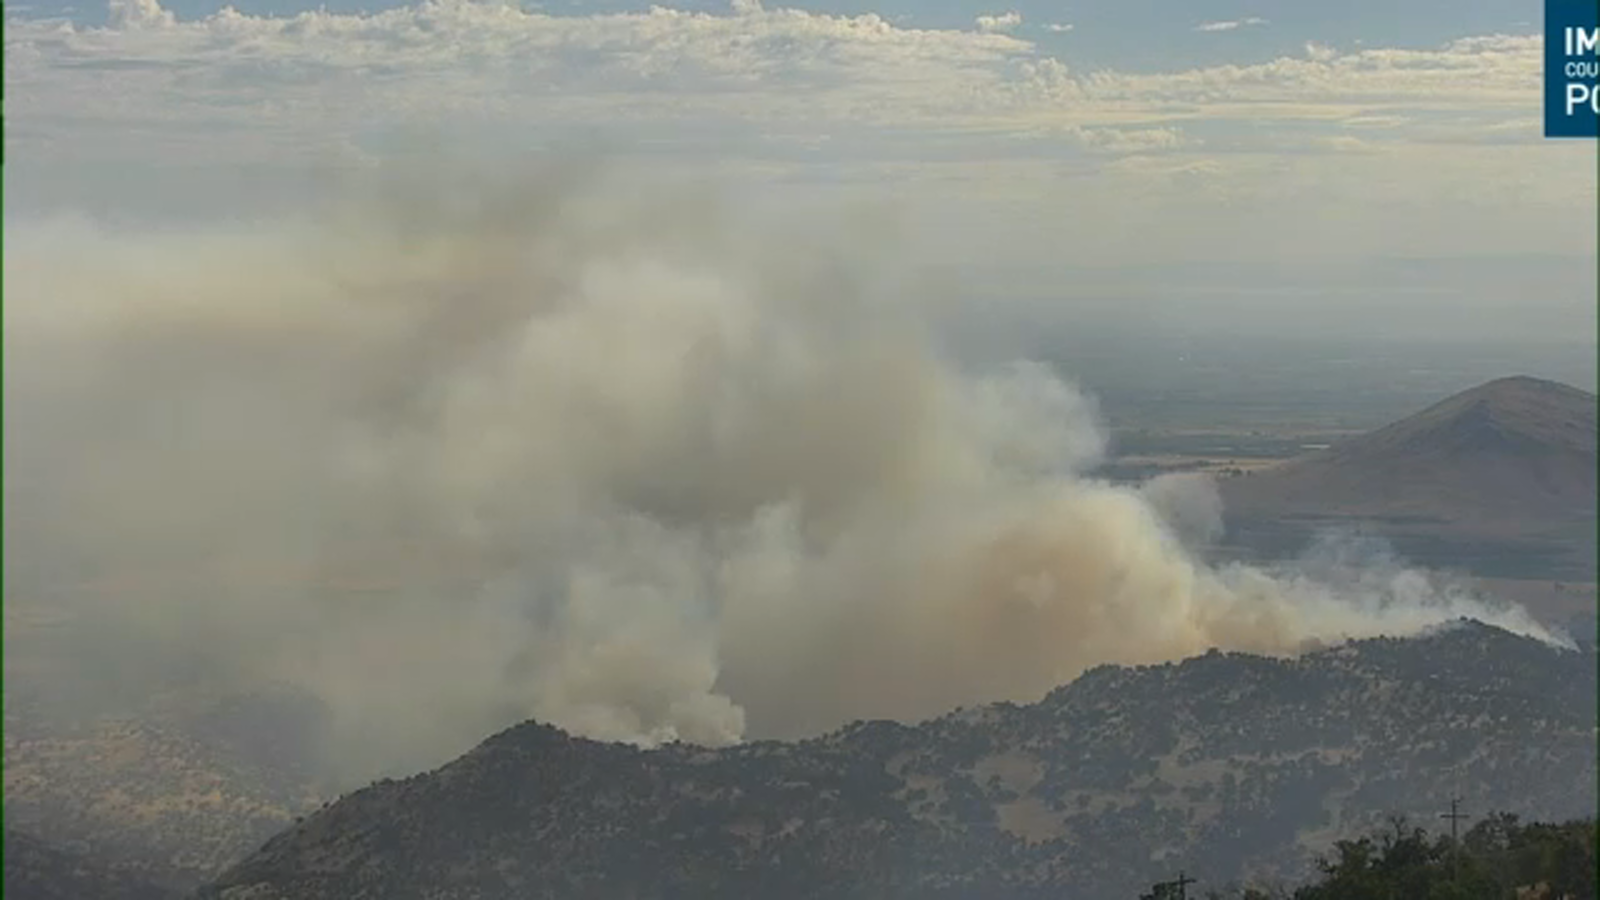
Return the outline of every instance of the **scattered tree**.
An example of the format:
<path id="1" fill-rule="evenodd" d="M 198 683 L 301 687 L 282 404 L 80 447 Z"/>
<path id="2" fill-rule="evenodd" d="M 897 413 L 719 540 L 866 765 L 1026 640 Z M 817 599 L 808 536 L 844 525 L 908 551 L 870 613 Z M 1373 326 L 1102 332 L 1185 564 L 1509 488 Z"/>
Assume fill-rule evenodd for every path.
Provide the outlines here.
<path id="1" fill-rule="evenodd" d="M 1521 823 L 1516 815 L 1502 813 L 1487 815 L 1457 841 L 1446 835 L 1435 838 L 1398 816 L 1379 833 L 1336 843 L 1333 854 L 1318 861 L 1319 879 L 1288 894 L 1251 888 L 1238 892 L 1206 891 L 1203 900 L 1531 900 L 1596 900 L 1596 846 L 1600 825 L 1593 819 L 1557 824 Z M 1176 881 L 1154 885 L 1140 900 L 1177 900 L 1185 895 Z"/>

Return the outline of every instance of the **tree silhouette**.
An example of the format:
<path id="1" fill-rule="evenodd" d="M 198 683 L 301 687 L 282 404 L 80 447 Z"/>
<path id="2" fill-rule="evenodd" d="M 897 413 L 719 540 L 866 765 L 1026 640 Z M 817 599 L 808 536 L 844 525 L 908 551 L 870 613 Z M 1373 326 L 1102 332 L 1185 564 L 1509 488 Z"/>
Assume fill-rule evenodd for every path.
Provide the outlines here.
<path id="1" fill-rule="evenodd" d="M 1543 889 L 1549 897 L 1595 898 L 1595 820 L 1555 825 L 1519 825 L 1516 816 L 1499 814 L 1485 817 L 1458 842 L 1446 837 L 1430 840 L 1426 832 L 1397 817 L 1380 836 L 1338 842 L 1334 858 L 1321 860 L 1322 881 L 1296 890 L 1294 900 L 1499 900 L 1514 900 L 1522 891 Z"/>
<path id="2" fill-rule="evenodd" d="M 1492 812 L 1456 840 L 1447 835 L 1434 838 L 1402 817 L 1391 818 L 1384 829 L 1359 839 L 1338 841 L 1331 855 L 1318 861 L 1319 880 L 1292 891 L 1233 887 L 1207 890 L 1201 900 L 1529 900 L 1596 900 L 1596 844 L 1600 837 L 1600 826 L 1594 818 L 1559 824 L 1522 824 L 1516 815 Z M 1139 900 L 1180 900 L 1183 886 L 1174 881 L 1155 884 Z"/>

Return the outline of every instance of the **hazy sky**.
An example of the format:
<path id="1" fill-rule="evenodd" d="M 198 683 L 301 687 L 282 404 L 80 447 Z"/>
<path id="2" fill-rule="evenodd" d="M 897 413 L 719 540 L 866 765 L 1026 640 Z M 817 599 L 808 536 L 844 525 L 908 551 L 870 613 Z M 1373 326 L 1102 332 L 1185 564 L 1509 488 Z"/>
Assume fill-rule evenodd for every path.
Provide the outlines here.
<path id="1" fill-rule="evenodd" d="M 430 764 L 529 714 L 599 736 L 797 734 L 863 715 L 921 716 L 982 699 L 1035 697 L 1093 663 L 1168 660 L 1213 647 L 1284 650 L 1333 635 L 1404 633 L 1480 608 L 1469 595 L 1378 558 L 1331 582 L 1195 559 L 1188 522 L 1218 526 L 1216 498 L 1195 483 L 1121 489 L 1083 478 L 1106 445 L 1095 399 L 1078 391 L 1067 339 L 1111 322 L 1123 337 L 1092 342 L 1171 385 L 1197 381 L 1158 356 L 1187 354 L 1186 328 L 1243 336 L 1298 334 L 1594 340 L 1596 147 L 1541 138 L 1539 3 L 1260 5 L 1105 0 L 1096 6 L 762 7 L 752 0 L 698 9 L 436 2 L 388 9 L 184 6 L 117 0 L 102 9 L 12 5 L 6 11 L 6 492 L 7 601 L 80 604 L 82 629 L 56 629 L 57 658 L 95 662 L 71 678 L 33 676 L 67 701 L 148 694 L 199 671 L 223 686 L 289 680 L 334 710 L 333 756 L 349 766 Z M 1226 341 L 1196 346 L 1244 370 L 1217 391 L 1265 377 Z M 615 154 L 613 168 L 543 166 L 555 151 Z M 1019 349 L 1060 366 L 1004 366 Z M 954 325 L 928 340 L 926 305 Z M 947 351 L 994 355 L 994 372 Z"/>
<path id="2" fill-rule="evenodd" d="M 1541 5 L 1537 0 L 1326 4 L 1099 0 L 1081 3 L 770 3 L 481 3 L 247 2 L 225 9 L 210 0 L 111 0 L 108 7 L 50 1 L 6 7 L 7 223 L 61 210 L 117 215 L 211 215 L 289 206 L 380 162 L 442 148 L 490 160 L 585 143 L 611 148 L 657 172 L 706 177 L 782 207 L 863 204 L 883 214 L 913 258 L 955 266 L 996 294 L 1056 295 L 1069 280 L 1100 298 L 1128 292 L 1235 320 L 1263 311 L 1340 309 L 1340 296 L 1366 298 L 1351 315 L 1413 312 L 1410 330 L 1520 331 L 1522 337 L 1594 339 L 1596 148 L 1591 141 L 1545 141 L 1540 131 Z M 1438 259 L 1396 281 L 1384 259 Z M 1312 291 L 1339 269 L 1343 294 Z M 1061 272 L 1108 266 L 1101 278 Z M 1530 255 L 1563 256 L 1543 268 Z"/>

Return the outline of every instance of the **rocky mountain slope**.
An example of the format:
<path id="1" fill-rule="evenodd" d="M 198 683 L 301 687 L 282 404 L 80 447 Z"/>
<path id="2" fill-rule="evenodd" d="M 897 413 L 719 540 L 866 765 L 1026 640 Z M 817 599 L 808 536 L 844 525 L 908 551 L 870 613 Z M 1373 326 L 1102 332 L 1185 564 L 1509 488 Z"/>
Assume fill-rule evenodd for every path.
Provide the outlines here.
<path id="1" fill-rule="evenodd" d="M 1421 639 L 1363 641 L 1289 660 L 1219 653 L 1159 667 L 1099 667 L 1031 706 L 997 705 L 959 712 L 913 727 L 874 721 L 801 743 L 755 743 L 717 751 L 677 745 L 651 750 L 588 742 L 532 722 L 504 731 L 440 770 L 358 791 L 282 834 L 200 893 L 211 900 L 352 900 L 551 898 L 1087 898 L 1126 897 L 1181 868 L 1210 882 L 1303 876 L 1313 853 L 1396 812 L 1431 819 L 1458 794 L 1471 814 L 1497 810 L 1553 819 L 1592 814 L 1596 801 L 1596 660 L 1593 654 L 1559 650 L 1476 623 L 1465 623 Z"/>
<path id="2" fill-rule="evenodd" d="M 1283 544 L 1303 539 L 1291 526 L 1353 525 L 1395 538 L 1407 556 L 1419 562 L 1484 568 L 1479 574 L 1593 580 L 1596 507 L 1596 396 L 1566 385 L 1527 377 L 1498 379 L 1451 397 L 1401 421 L 1272 468 L 1224 481 L 1222 489 L 1233 535 L 1242 543 L 1267 544 L 1275 534 Z M 1544 563 L 1561 574 L 1500 571 Z"/>

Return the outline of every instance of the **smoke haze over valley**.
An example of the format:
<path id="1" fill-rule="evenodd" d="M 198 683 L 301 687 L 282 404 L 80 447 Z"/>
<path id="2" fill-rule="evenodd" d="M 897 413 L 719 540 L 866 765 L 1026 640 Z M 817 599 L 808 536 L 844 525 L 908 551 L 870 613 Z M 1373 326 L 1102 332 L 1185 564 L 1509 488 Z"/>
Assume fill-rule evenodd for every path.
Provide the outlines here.
<path id="1" fill-rule="evenodd" d="M 1315 877 L 1314 859 L 1389 819 L 1465 809 L 1470 858 L 1440 837 L 1400 894 L 1511 900 L 1531 884 L 1593 897 L 1595 784 L 1596 177 L 1593 145 L 1541 138 L 1542 23 L 1533 0 L 1237 7 L 1219 0 L 1011 4 L 739 0 L 516 2 L 497 0 L 30 0 L 5 6 L 4 412 L 5 894 L 18 900 L 459 900 L 712 897 L 1116 900 L 1183 873 L 1230 900 Z M 1334 877 L 1299 900 L 1361 900 Z"/>
<path id="2" fill-rule="evenodd" d="M 1168 662 L 1219 648 L 1285 655 L 1351 637 L 1412 633 L 1465 615 L 1559 644 L 1567 637 L 1449 577 L 1416 571 L 1359 542 L 1324 541 L 1298 562 L 1262 567 L 1206 562 L 1223 510 L 1208 479 L 1182 474 L 1124 487 L 1095 478 L 1109 439 L 1096 398 L 1070 381 L 1070 361 L 970 366 L 928 315 L 930 288 L 896 253 L 891 219 L 848 213 L 781 218 L 727 205 L 716 191 L 610 167 L 551 162 L 521 173 L 400 172 L 306 216 L 137 233 L 78 218 L 10 228 L 5 266 L 6 614 L 51 618 L 7 676 L 7 689 L 64 718 L 138 706 L 184 686 L 244 692 L 285 687 L 315 698 L 314 764 L 346 781 L 438 764 L 498 729 L 533 716 L 587 737 L 649 744 L 813 735 L 857 718 L 923 719 L 987 700 L 1033 701 L 1096 664 Z"/>

